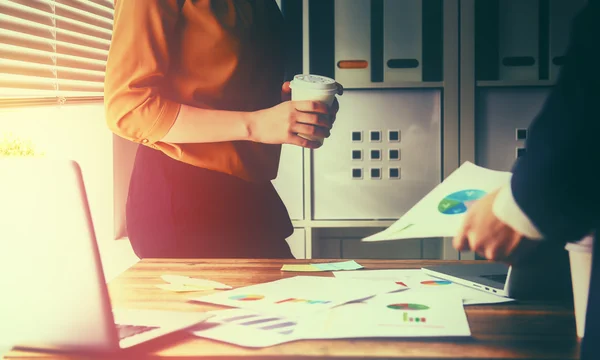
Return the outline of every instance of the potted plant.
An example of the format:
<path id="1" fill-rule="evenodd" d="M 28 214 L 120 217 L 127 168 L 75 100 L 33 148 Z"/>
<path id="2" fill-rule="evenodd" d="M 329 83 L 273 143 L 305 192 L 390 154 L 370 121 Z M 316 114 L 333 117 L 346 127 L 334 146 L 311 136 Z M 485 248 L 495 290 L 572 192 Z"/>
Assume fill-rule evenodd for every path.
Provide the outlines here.
<path id="1" fill-rule="evenodd" d="M 31 140 L 20 138 L 10 133 L 4 135 L 0 140 L 0 157 L 15 157 L 38 156 L 42 156 L 45 154 L 36 150 Z"/>

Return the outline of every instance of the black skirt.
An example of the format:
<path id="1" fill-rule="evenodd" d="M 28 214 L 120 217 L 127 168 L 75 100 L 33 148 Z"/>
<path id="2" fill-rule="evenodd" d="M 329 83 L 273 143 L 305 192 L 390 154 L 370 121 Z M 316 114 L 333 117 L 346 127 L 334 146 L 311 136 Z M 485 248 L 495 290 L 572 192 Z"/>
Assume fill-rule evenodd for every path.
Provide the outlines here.
<path id="1" fill-rule="evenodd" d="M 126 209 L 128 234 L 134 251 L 139 258 L 293 258 L 285 239 L 293 233 L 293 227 L 286 208 L 270 181 L 262 183 L 251 183 L 230 175 L 193 166 L 173 159 L 159 151 L 145 146 L 139 146 L 130 183 Z"/>

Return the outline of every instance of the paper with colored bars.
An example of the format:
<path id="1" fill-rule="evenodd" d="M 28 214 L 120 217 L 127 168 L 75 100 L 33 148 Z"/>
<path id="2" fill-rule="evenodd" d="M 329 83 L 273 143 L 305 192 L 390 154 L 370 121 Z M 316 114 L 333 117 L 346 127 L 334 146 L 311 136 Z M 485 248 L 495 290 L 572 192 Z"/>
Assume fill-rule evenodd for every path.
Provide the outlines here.
<path id="1" fill-rule="evenodd" d="M 282 316 L 274 316 L 246 309 L 231 309 L 210 312 L 215 316 L 193 328 L 191 332 L 197 336 L 242 346 L 256 348 L 272 346 L 292 341 L 307 339 L 373 338 L 382 337 L 461 337 L 470 335 L 470 329 L 460 298 L 452 295 L 441 297 L 431 296 L 426 293 L 413 292 L 384 294 L 362 301 L 351 302 L 331 309 L 326 312 L 298 319 Z"/>
<path id="2" fill-rule="evenodd" d="M 484 196 L 509 182 L 512 174 L 508 172 L 497 171 L 480 167 L 470 162 L 466 162 L 456 170 L 430 192 L 404 215 L 387 229 L 363 239 L 368 242 L 419 238 L 440 237 L 452 237 L 457 233 L 463 221 L 465 214 L 471 205 Z"/>
<path id="3" fill-rule="evenodd" d="M 345 279 L 378 280 L 386 280 L 395 282 L 400 288 L 409 287 L 408 293 L 417 290 L 430 293 L 432 297 L 444 297 L 449 294 L 459 296 L 463 301 L 463 305 L 490 304 L 508 302 L 513 301 L 513 299 L 499 296 L 441 279 L 426 274 L 420 269 L 392 269 L 388 270 L 371 270 L 340 272 L 334 272 L 334 276 Z"/>
<path id="4" fill-rule="evenodd" d="M 298 321 L 288 318 L 262 314 L 263 313 L 245 309 L 228 309 L 210 312 L 215 316 L 193 328 L 191 332 L 197 336 L 210 339 L 234 344 L 240 346 L 258 348 L 272 346 L 291 341 L 300 340 L 295 331 Z"/>
<path id="5" fill-rule="evenodd" d="M 302 272 L 312 272 L 331 271 L 354 270 L 360 269 L 364 268 L 353 260 L 349 261 L 329 263 L 303 264 L 287 264 L 282 266 L 281 271 Z"/>
<path id="6" fill-rule="evenodd" d="M 378 281 L 354 279 L 340 279 L 332 277 L 310 276 L 297 276 L 271 282 L 244 287 L 203 296 L 191 300 L 195 301 L 248 309 L 271 315 L 300 317 L 310 314 L 320 312 L 350 301 L 368 298 L 381 293 L 398 290 L 397 286 L 394 282 L 384 280 Z"/>

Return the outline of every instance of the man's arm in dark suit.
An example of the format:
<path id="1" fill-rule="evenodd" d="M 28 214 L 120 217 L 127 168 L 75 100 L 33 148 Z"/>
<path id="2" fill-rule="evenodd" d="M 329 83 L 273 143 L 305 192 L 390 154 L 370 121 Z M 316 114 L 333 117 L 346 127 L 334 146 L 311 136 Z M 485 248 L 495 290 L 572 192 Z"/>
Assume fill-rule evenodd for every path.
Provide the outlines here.
<path id="1" fill-rule="evenodd" d="M 579 240 L 593 229 L 600 217 L 600 113 L 600 42 L 600 6 L 598 1 L 593 0 L 577 15 L 572 24 L 570 42 L 565 61 L 558 79 L 542 109 L 530 126 L 525 155 L 518 159 L 513 169 L 511 184 L 498 195 L 497 202 L 515 203 L 513 207 L 503 204 L 494 204 L 494 212 L 503 220 L 514 218 L 506 222 L 529 237 L 536 236 L 563 242 Z M 504 214 L 497 214 L 497 208 L 505 209 Z"/>

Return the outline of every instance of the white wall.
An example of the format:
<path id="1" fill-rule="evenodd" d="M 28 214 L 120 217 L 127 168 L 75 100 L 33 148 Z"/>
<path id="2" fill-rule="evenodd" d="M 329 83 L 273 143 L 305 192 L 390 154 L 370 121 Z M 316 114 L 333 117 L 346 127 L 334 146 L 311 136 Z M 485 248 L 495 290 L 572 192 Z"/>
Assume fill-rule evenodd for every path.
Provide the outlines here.
<path id="1" fill-rule="evenodd" d="M 32 141 L 36 149 L 54 157 L 63 157 L 77 161 L 81 167 L 100 249 L 103 255 L 105 269 L 109 277 L 129 266 L 136 260 L 127 242 L 115 242 L 115 204 L 114 197 L 115 189 L 113 179 L 115 175 L 113 169 L 114 161 L 113 156 L 114 136 L 105 125 L 103 104 L 99 102 L 85 105 L 44 106 L 5 108 L 0 109 L 0 140 L 7 133 Z M 120 209 L 124 208 L 123 187 L 127 185 L 119 182 L 118 187 L 121 198 L 118 202 Z M 122 150 L 117 158 L 126 160 L 131 158 L 131 154 Z M 120 148 L 131 149 L 131 146 L 119 144 Z M 117 175 L 124 172 L 117 169 Z M 130 170 L 125 166 L 125 172 Z"/>

